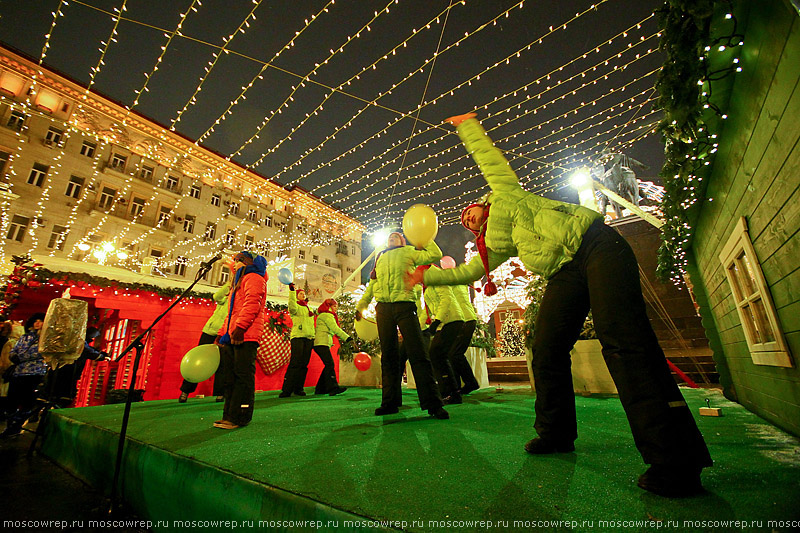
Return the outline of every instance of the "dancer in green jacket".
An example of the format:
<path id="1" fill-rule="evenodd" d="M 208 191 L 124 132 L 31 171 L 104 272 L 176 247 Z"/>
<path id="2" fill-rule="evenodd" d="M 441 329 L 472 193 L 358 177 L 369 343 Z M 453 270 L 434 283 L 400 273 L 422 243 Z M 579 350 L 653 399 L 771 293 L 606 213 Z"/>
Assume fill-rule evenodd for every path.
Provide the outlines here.
<path id="1" fill-rule="evenodd" d="M 395 414 L 402 403 L 401 394 L 402 374 L 400 370 L 397 328 L 400 329 L 415 379 L 421 408 L 437 419 L 446 419 L 450 416 L 443 408 L 442 400 L 437 388 L 427 350 L 424 346 L 415 303 L 413 288 L 405 286 L 405 278 L 415 267 L 428 264 L 441 258 L 442 252 L 433 240 L 422 250 L 406 245 L 403 235 L 395 231 L 388 238 L 388 247 L 377 256 L 367 289 L 357 305 L 357 320 L 362 311 L 367 308 L 373 298 L 377 300 L 376 319 L 381 347 L 382 373 L 382 404 L 375 411 L 376 415 Z"/>
<path id="2" fill-rule="evenodd" d="M 709 452 L 686 403 L 670 373 L 666 360 L 648 319 L 640 286 L 638 266 L 630 246 L 614 229 L 605 225 L 600 214 L 583 207 L 548 199 L 525 191 L 501 151 L 495 147 L 473 113 L 448 119 L 479 166 L 492 191 L 482 202 L 470 205 L 462 212 L 461 223 L 476 235 L 479 255 L 467 264 L 448 270 L 415 271 L 409 278 L 409 283 L 458 285 L 478 280 L 511 257 L 518 256 L 528 270 L 549 279 L 536 321 L 532 363 L 536 392 L 534 428 L 539 435 L 524 446 L 530 454 L 572 452 L 578 432 L 569 352 L 576 341 L 588 311 L 592 309 L 596 331 L 602 345 L 604 358 L 616 385 L 637 446 L 649 468 L 637 481 L 641 488 L 668 497 L 686 496 L 702 491 L 700 472 L 712 464 Z M 486 295 L 497 293 L 491 280 L 483 287 Z"/>
<path id="3" fill-rule="evenodd" d="M 293 393 L 299 396 L 306 396 L 303 389 L 315 336 L 314 312 L 309 308 L 303 289 L 295 290 L 294 283 L 289 283 L 289 292 L 288 310 L 292 321 L 292 328 L 290 332 L 290 339 L 291 355 L 289 365 L 285 375 L 280 398 L 290 397 Z"/>

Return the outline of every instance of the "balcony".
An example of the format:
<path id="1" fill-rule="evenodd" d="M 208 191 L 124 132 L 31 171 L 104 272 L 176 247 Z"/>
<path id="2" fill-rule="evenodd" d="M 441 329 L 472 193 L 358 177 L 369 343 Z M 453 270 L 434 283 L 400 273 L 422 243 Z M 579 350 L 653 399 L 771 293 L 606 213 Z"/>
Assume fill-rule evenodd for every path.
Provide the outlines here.
<path id="1" fill-rule="evenodd" d="M 93 215 L 95 211 L 103 214 L 107 214 L 119 218 L 129 220 L 133 217 L 128 217 L 128 206 L 118 202 L 110 202 L 105 206 L 101 205 L 99 201 L 89 203 L 88 212 Z"/>
<path id="2" fill-rule="evenodd" d="M 178 184 L 173 184 L 164 182 L 158 187 L 161 189 L 168 192 L 176 195 L 181 196 L 183 192 L 182 187 Z"/>
<path id="3" fill-rule="evenodd" d="M 127 205 L 118 202 L 110 209 L 102 208 L 99 202 L 94 202 L 89 205 L 89 214 L 101 213 L 141 225 L 150 228 L 154 228 L 159 220 L 158 215 L 154 214 L 137 217 L 130 211 Z M 171 217 L 163 223 L 157 230 L 163 231 L 171 235 L 175 233 L 176 226 Z"/>

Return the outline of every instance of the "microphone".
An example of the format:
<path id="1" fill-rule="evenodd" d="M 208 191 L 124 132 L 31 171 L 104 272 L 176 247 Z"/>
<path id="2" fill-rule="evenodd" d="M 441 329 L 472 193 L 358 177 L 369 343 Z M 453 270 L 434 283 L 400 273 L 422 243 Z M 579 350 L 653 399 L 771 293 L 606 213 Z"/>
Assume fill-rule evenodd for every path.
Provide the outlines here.
<path id="1" fill-rule="evenodd" d="M 202 262 L 200 266 L 201 269 L 210 269 L 213 264 L 217 261 L 221 259 L 221 255 L 219 252 L 218 254 L 212 257 L 206 261 Z"/>

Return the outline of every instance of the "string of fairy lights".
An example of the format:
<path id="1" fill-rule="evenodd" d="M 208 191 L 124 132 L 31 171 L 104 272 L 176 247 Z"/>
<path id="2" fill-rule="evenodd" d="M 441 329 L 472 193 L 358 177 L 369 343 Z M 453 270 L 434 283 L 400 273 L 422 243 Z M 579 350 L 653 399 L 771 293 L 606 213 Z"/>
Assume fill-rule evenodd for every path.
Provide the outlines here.
<path id="1" fill-rule="evenodd" d="M 204 133 L 199 136 L 196 142 L 198 145 L 215 131 L 217 126 L 224 122 L 227 118 L 233 114 L 233 110 L 238 104 L 246 99 L 246 93 L 255 85 L 258 80 L 263 80 L 264 72 L 269 68 L 270 64 L 277 60 L 283 52 L 287 51 L 294 47 L 297 39 L 324 13 L 328 13 L 335 0 L 331 0 L 320 9 L 320 10 L 305 21 L 305 26 L 299 30 L 295 32 L 294 36 L 279 50 L 274 54 L 272 58 L 264 63 L 256 75 L 251 79 L 249 83 L 242 87 L 242 92 L 232 101 L 229 104 L 225 110 L 212 124 Z"/>
<path id="2" fill-rule="evenodd" d="M 329 49 L 330 55 L 320 63 L 315 63 L 315 67 L 296 85 L 292 87 L 292 91 L 278 108 L 266 116 L 253 135 L 248 139 L 237 149 L 232 152 L 230 156 L 232 158 L 240 154 L 246 147 L 259 138 L 264 129 L 273 117 L 287 109 L 294 100 L 293 96 L 310 81 L 311 77 L 323 66 L 329 63 L 337 54 L 342 52 L 352 42 L 359 38 L 362 32 L 371 31 L 371 25 L 382 15 L 389 12 L 392 2 L 397 4 L 398 0 L 391 0 L 381 11 L 375 11 L 373 17 L 358 30 L 345 39 L 345 43 L 336 49 Z M 330 89 L 322 104 L 318 105 L 316 109 L 306 114 L 305 118 L 286 136 L 275 144 L 271 151 L 275 151 L 286 141 L 291 139 L 291 135 L 301 127 L 313 116 L 318 115 L 322 111 L 323 105 L 337 90 Z M 247 167 L 256 169 L 269 151 L 264 154 Z"/>
<path id="3" fill-rule="evenodd" d="M 322 200 L 331 199 L 335 201 L 352 195 L 348 192 L 361 183 L 368 182 L 358 192 L 367 194 L 352 202 L 347 207 L 347 211 L 355 216 L 366 212 L 363 221 L 369 226 L 375 217 L 368 215 L 370 211 L 375 212 L 374 203 L 384 191 L 369 192 L 394 173 L 382 178 L 377 174 L 403 157 L 407 157 L 411 153 L 429 148 L 440 142 L 454 139 L 450 131 L 424 143 L 411 145 L 412 140 L 418 139 L 424 134 L 441 128 L 441 126 L 422 122 L 429 126 L 402 139 L 393 141 L 390 147 L 378 156 L 372 156 L 367 163 L 361 163 L 355 168 L 311 189 L 312 193 L 324 187 L 337 187 L 318 198 Z M 580 87 L 562 95 L 552 98 L 544 104 L 540 103 L 532 109 L 525 109 L 527 103 L 540 100 L 543 94 L 574 80 L 586 77 L 592 71 L 600 67 L 600 63 L 568 78 L 555 80 L 537 95 L 527 93 L 528 87 L 548 82 L 565 68 L 580 59 L 586 59 L 591 52 L 599 52 L 602 47 L 613 42 L 616 37 L 603 42 L 594 48 L 562 65 L 545 76 L 507 93 L 489 98 L 486 102 L 477 108 L 489 110 L 489 106 L 508 98 L 517 97 L 518 93 L 523 95 L 523 100 L 507 105 L 504 109 L 488 115 L 485 123 L 499 121 L 492 129 L 511 126 L 514 122 L 535 114 L 558 101 L 576 96 L 578 91 L 599 81 L 608 79 L 608 74 L 583 83 Z M 529 50 L 553 32 L 564 30 L 573 20 L 594 10 L 600 5 L 611 0 L 602 0 L 582 13 L 579 13 L 567 22 L 552 26 L 547 34 L 536 38 L 518 51 L 486 68 L 482 72 L 427 100 L 423 99 L 416 108 L 405 112 L 392 110 L 396 115 L 395 120 L 355 146 L 293 179 L 290 183 L 294 184 L 311 177 L 320 170 L 327 168 L 349 156 L 353 156 L 366 147 L 369 141 L 385 137 L 392 126 L 420 111 L 426 106 L 435 105 L 444 98 L 470 86 L 493 69 L 512 64 L 524 51 Z M 424 195 L 431 197 L 438 192 L 450 190 L 465 180 L 475 176 L 463 177 L 468 169 L 461 169 L 446 176 L 428 180 L 429 176 L 458 162 L 467 162 L 468 158 L 463 155 L 436 166 L 435 161 L 460 145 L 454 143 L 439 152 L 426 155 L 422 158 L 407 165 L 401 164 L 403 171 L 419 168 L 414 175 L 410 175 L 398 181 L 410 187 L 398 192 L 394 201 L 385 204 L 386 212 L 397 213 L 392 208 L 412 194 Z M 468 38 L 473 38 L 479 32 L 496 23 L 501 16 L 508 18 L 512 9 L 522 9 L 524 2 L 519 2 L 498 16 L 480 26 L 472 32 L 466 32 L 465 36 L 425 59 L 419 68 L 392 85 L 392 88 L 379 94 L 371 99 L 356 98 L 367 103 L 361 110 L 339 126 L 321 143 L 304 151 L 300 157 L 275 175 L 275 179 L 300 166 L 311 154 L 322 151 L 326 143 L 352 126 L 364 110 L 374 107 L 386 108 L 377 101 L 390 94 L 400 85 L 422 70 L 438 57 Z M 576 131 L 563 139 L 547 141 L 547 137 L 520 143 L 519 147 L 507 149 L 510 157 L 520 157 L 528 161 L 522 166 L 537 164 L 547 169 L 553 176 L 541 186 L 546 186 L 562 173 L 566 171 L 561 160 L 548 157 L 546 162 L 535 155 L 551 147 L 567 143 L 570 138 L 574 138 L 615 118 L 635 107 L 631 97 L 628 109 L 622 111 L 622 103 L 616 103 L 607 108 L 607 113 L 619 106 L 621 110 L 612 116 L 608 116 L 591 127 Z M 181 257 L 187 258 L 188 264 L 196 263 L 199 257 L 207 258 L 210 254 L 209 250 L 216 250 L 225 244 L 227 235 L 220 235 L 210 240 L 201 235 L 195 235 L 187 241 L 176 243 L 173 249 L 177 254 L 180 248 Z M 227 47 L 237 34 L 244 33 L 250 19 L 255 20 L 255 10 L 261 2 L 257 0 L 253 0 L 254 7 L 237 30 L 228 36 L 222 47 L 218 47 L 193 95 L 179 112 L 171 125 L 172 130 L 183 115 L 196 101 L 196 97 L 217 62 L 228 53 Z M 359 78 L 357 74 L 335 87 L 328 87 L 324 101 L 314 110 L 307 113 L 306 119 L 295 125 L 287 136 L 275 143 L 246 168 L 255 168 L 264 162 L 267 156 L 274 153 L 314 116 L 318 116 L 323 110 L 324 103 L 336 93 L 348 95 L 343 89 Z M 315 239 L 305 237 L 294 232 L 289 235 L 282 232 L 277 232 L 267 241 L 255 243 L 258 247 L 273 246 L 288 249 L 297 246 L 315 246 L 323 243 L 330 244 L 337 241 L 335 234 L 323 232 Z M 243 86 L 238 96 L 230 102 L 226 109 L 200 137 L 195 145 L 213 134 L 217 126 L 233 114 L 233 108 L 246 98 L 246 93 L 261 76 L 278 55 L 294 46 L 294 38 L 268 61 L 264 62 L 258 74 L 247 85 Z M 162 62 L 167 48 L 174 37 L 183 37 L 181 27 L 186 17 L 200 5 L 199 0 L 195 0 L 187 10 L 181 14 L 178 26 L 174 31 L 163 33 L 169 39 L 164 45 L 154 67 L 149 74 L 145 74 L 145 83 L 136 93 L 136 97 L 132 105 L 128 107 L 128 112 L 138 105 L 141 97 L 149 91 L 148 84 Z M 561 118 L 576 114 L 585 107 L 590 107 L 598 104 L 603 97 L 576 105 L 569 111 L 531 127 L 516 131 L 501 139 L 506 142 L 548 125 Z M 359 36 L 359 32 L 352 33 L 341 47 L 330 50 L 330 55 L 305 76 L 292 89 L 293 93 L 311 84 L 311 78 L 321 66 L 326 64 L 338 53 Z M 288 108 L 294 100 L 288 97 L 281 106 L 269 112 L 255 133 L 238 149 L 229 155 L 228 160 L 240 153 L 248 145 L 256 140 L 270 119 Z M 92 69 L 90 83 L 91 88 L 104 63 L 105 53 L 112 42 L 116 42 L 116 28 L 126 8 L 124 1 L 122 7 L 116 10 L 117 15 L 116 22 L 112 35 L 101 51 L 101 56 L 97 66 Z M 386 59 L 402 47 L 406 47 L 409 40 L 423 30 L 412 31 L 412 35 L 384 54 L 376 61 L 362 68 L 360 75 L 370 69 L 375 70 L 380 62 Z M 626 66 L 653 53 L 652 49 L 636 55 L 636 58 L 623 65 L 610 65 L 611 73 L 624 71 Z M 605 111 L 600 111 L 588 118 L 584 118 L 573 126 L 564 126 L 546 135 L 554 136 L 568 129 L 573 129 L 579 124 L 600 116 Z M 115 234 L 119 239 L 131 232 L 138 219 L 134 217 Z M 330 1 L 326 6 L 306 22 L 306 26 L 296 33 L 295 37 L 307 29 L 311 23 L 334 3 Z M 133 176 L 129 176 L 116 198 L 121 199 L 126 196 L 132 183 Z M 624 52 L 661 34 L 638 37 L 638 41 L 629 43 Z M 93 184 L 100 172 L 101 164 L 99 160 L 101 149 L 95 153 L 95 172 L 91 179 Z M 158 183 L 152 186 L 152 194 L 146 206 L 158 197 L 162 183 Z M 147 236 L 158 228 L 154 227 L 148 232 L 144 232 L 134 239 L 134 244 L 144 242 Z M 445 207 L 449 201 L 461 200 L 462 195 L 430 204 Z M 186 196 L 186 192 L 177 198 L 170 215 L 174 214 Z M 380 163 L 378 169 L 362 172 L 372 160 Z M 398 0 L 393 0 L 380 12 L 376 11 L 373 21 L 381 14 L 388 14 L 390 5 Z M 513 152 L 532 143 L 536 146 L 532 149 L 518 155 Z M 77 204 L 68 221 L 68 227 L 72 226 L 77 216 Z M 609 62 L 622 57 L 622 53 L 618 52 L 605 61 L 605 66 L 609 66 Z M 55 27 L 55 17 L 46 41 L 47 45 L 43 50 L 43 56 L 49 44 L 49 39 Z M 403 153 L 388 159 L 388 153 L 399 148 Z M 517 116 L 500 119 L 501 114 L 511 114 L 515 108 L 518 112 Z M 615 124 L 609 131 L 619 130 L 631 124 Z M 89 187 L 85 187 L 81 198 L 78 203 L 84 201 L 89 192 Z M 107 220 L 107 214 L 95 225 L 101 229 Z M 645 19 L 636 24 L 637 29 L 655 15 L 651 14 Z M 228 217 L 228 213 L 221 213 L 217 219 L 217 224 Z M 7 226 L 7 209 L 3 210 L 3 228 Z M 466 2 L 460 2 L 440 13 L 437 17 L 447 13 L 449 9 Z M 46 200 L 50 189 L 45 188 L 41 197 Z M 248 221 L 241 216 L 236 229 Z M 262 190 L 263 186 L 255 186 L 254 197 Z M 44 210 L 46 201 L 37 212 L 37 219 Z M 362 27 L 360 31 L 371 31 L 368 23 Z M 644 120 L 652 114 L 648 113 L 636 118 Z M 438 18 L 434 18 L 427 26 L 439 23 Z M 68 135 L 73 126 L 64 124 Z M 48 175 L 48 180 L 58 175 L 57 171 Z M 58 12 L 63 5 L 69 5 L 65 0 L 59 4 Z M 138 173 L 141 160 L 137 165 L 133 173 Z M 36 229 L 35 225 L 29 229 L 32 236 Z M 652 99 L 648 98 L 641 105 L 649 104 Z M 449 213 L 445 210 L 440 217 L 445 218 Z M 475 195 L 477 191 L 471 191 L 463 194 Z M 31 249 L 35 248 L 39 240 L 34 237 L 35 244 Z M 420 180 L 426 180 L 421 185 L 415 186 Z M 440 184 L 447 184 L 439 188 L 433 187 Z M 448 182 L 453 178 L 457 180 L 452 183 Z M 116 203 L 108 210 L 113 211 Z M 627 38 L 627 32 L 620 32 Z M 193 255 L 202 251 L 203 255 Z"/>
<path id="4" fill-rule="evenodd" d="M 362 163 L 358 166 L 334 179 L 322 183 L 309 192 L 316 193 L 319 189 L 347 179 L 352 175 L 366 167 L 372 162 L 382 159 L 392 150 L 403 145 L 408 139 L 399 139 L 383 152 Z M 367 142 L 386 134 L 391 127 L 402 119 L 398 116 L 398 119 L 358 145 L 328 161 L 319 165 L 313 169 L 297 178 L 295 182 L 311 176 L 316 171 L 329 166 L 343 158 L 366 146 Z M 475 109 L 486 109 L 493 103 L 504 99 L 521 91 L 525 91 L 533 85 L 537 85 L 551 76 L 562 70 L 562 65 L 526 84 L 503 95 L 495 97 L 492 101 Z M 623 31 L 591 50 L 598 53 L 601 47 L 612 43 L 619 37 L 634 29 L 653 17 L 652 13 L 645 19 Z M 443 134 L 427 143 L 415 146 L 410 151 L 425 148 L 446 138 L 451 134 L 451 130 L 444 129 Z M 516 51 L 508 57 L 496 63 L 475 76 L 485 75 L 489 70 L 517 57 Z M 577 56 L 564 65 L 569 65 L 582 58 L 586 58 L 590 52 L 586 52 Z M 434 129 L 440 128 L 438 124 L 418 133 L 420 136 Z M 323 199 L 334 197 L 337 191 L 333 191 L 319 197 Z M 434 101 L 453 91 L 454 87 L 436 97 Z M 357 183 L 361 180 L 351 180 L 347 185 Z M 597 64 L 584 71 L 595 70 Z M 509 110 L 516 106 L 509 106 Z"/>
<path id="5" fill-rule="evenodd" d="M 612 92 L 588 103 L 582 102 L 581 105 L 562 114 L 540 123 L 533 127 L 514 133 L 511 138 L 535 129 L 540 129 L 549 123 L 576 113 L 579 109 L 589 106 L 593 106 L 604 97 L 614 93 Z M 535 114 L 540 110 L 558 100 L 557 98 L 538 106 L 526 112 L 509 119 L 490 129 L 490 131 L 507 124 L 531 113 Z M 521 107 L 522 103 L 532 100 L 543 93 L 536 95 L 528 95 L 524 101 L 520 103 L 516 103 L 489 116 L 487 119 L 496 118 L 498 115 L 512 111 L 515 107 L 517 108 Z M 458 148 L 458 145 L 451 145 L 451 146 L 437 153 L 429 154 L 424 158 L 416 162 L 413 166 Z M 349 203 L 348 209 L 351 210 L 358 205 L 368 201 L 384 192 L 379 191 L 361 200 Z M 353 180 L 353 183 L 357 183 L 363 179 L 371 177 L 375 173 L 381 170 L 383 165 L 366 174 L 358 180 Z M 407 178 L 407 180 L 413 179 L 417 177 L 423 177 L 427 174 L 436 170 L 440 166 L 430 167 L 422 173 L 413 177 Z M 383 179 L 379 178 L 370 181 L 362 190 L 362 192 L 378 184 Z M 446 136 L 443 135 L 427 143 L 417 146 L 427 147 L 434 144 Z M 582 85 L 577 90 L 567 94 L 575 94 L 577 91 L 594 83 L 590 81 Z M 620 70 L 624 70 L 629 65 L 645 56 L 635 58 L 637 59 L 621 67 Z M 321 196 L 323 199 L 336 194 L 338 191 Z M 643 78 L 639 78 L 628 84 L 621 86 L 626 87 L 638 81 Z M 456 161 L 450 161 L 443 164 L 448 166 Z M 465 155 L 461 155 L 457 159 L 465 159 Z M 350 185 L 346 185 L 339 190 L 345 189 Z M 607 80 L 607 75 L 600 77 Z M 651 75 L 655 71 L 651 71 L 647 76 Z M 488 109 L 488 106 L 483 106 L 484 109 Z M 612 72 L 617 71 L 616 67 Z M 652 53 L 652 49 L 648 53 Z M 529 153 L 526 157 L 530 157 Z"/>
<path id="6" fill-rule="evenodd" d="M 606 143 L 602 140 L 585 149 L 572 152 L 568 155 L 554 161 L 559 166 L 547 167 L 546 172 L 558 171 L 551 179 L 543 182 L 539 180 L 535 185 L 531 184 L 532 178 L 526 179 L 521 177 L 521 184 L 528 190 L 537 194 L 543 194 L 549 191 L 548 184 L 555 180 L 561 186 L 568 186 L 560 177 L 572 172 L 575 168 L 564 168 L 560 166 L 583 160 L 590 154 L 597 153 L 598 147 Z M 488 185 L 483 183 L 475 189 L 428 205 L 439 213 L 441 218 L 446 220 L 455 213 L 460 213 L 460 209 L 466 202 L 473 201 L 484 193 L 488 191 Z M 599 132 L 591 137 L 584 139 L 582 143 L 590 142 L 594 138 L 604 139 L 611 132 L 617 130 L 620 126 L 616 124 L 605 131 Z M 475 178 L 482 178 L 482 173 L 473 167 L 469 167 L 472 173 L 453 184 L 446 186 L 448 187 L 461 184 L 465 181 Z M 631 123 L 644 120 L 657 113 L 653 111 L 635 119 Z M 365 219 L 365 224 L 370 228 L 376 227 L 374 223 L 375 217 Z M 401 216 L 404 210 L 398 207 L 392 213 L 396 218 Z M 565 147 L 548 155 L 554 155 L 559 152 L 574 149 L 574 147 Z M 641 126 L 652 131 L 654 121 Z M 516 173 L 521 174 L 527 169 L 524 164 Z M 446 207 L 452 203 L 458 203 L 453 207 Z"/>
<path id="7" fill-rule="evenodd" d="M 264 0 L 251 0 L 254 6 L 242 22 L 233 33 L 224 38 L 222 48 L 212 53 L 212 59 L 204 69 L 205 74 L 200 78 L 200 82 L 186 103 L 171 122 L 169 127 L 173 132 L 176 126 L 180 121 L 184 113 L 197 102 L 197 97 L 206 81 L 222 55 L 229 53 L 227 47 L 239 33 L 245 33 L 245 28 L 250 28 L 250 20 L 256 21 L 255 12 Z"/>
<path id="8" fill-rule="evenodd" d="M 542 151 L 552 146 L 560 144 L 570 138 L 580 135 L 600 126 L 607 121 L 618 117 L 635 108 L 639 108 L 653 101 L 652 97 L 638 104 L 633 103 L 637 96 L 650 92 L 648 88 L 632 98 L 628 107 L 612 115 L 608 115 L 602 120 L 577 131 L 564 138 L 539 146 L 539 141 L 557 133 L 555 130 L 550 134 L 531 142 L 538 146 L 524 155 L 528 156 L 537 151 Z M 475 172 L 473 167 L 467 167 L 437 179 L 427 179 L 423 185 L 406 191 L 407 196 L 413 194 L 422 196 L 421 192 L 435 185 L 446 181 L 453 177 L 457 179 L 446 185 L 431 192 L 440 192 L 445 189 L 461 185 L 465 179 L 481 176 L 480 172 Z M 421 177 L 462 160 L 470 161 L 468 154 L 461 154 L 454 159 L 436 167 L 432 167 L 417 175 L 407 178 L 414 179 Z M 561 168 L 562 161 L 558 159 L 541 168 L 552 170 Z M 607 108 L 584 120 L 597 117 L 612 110 L 618 105 L 622 108 L 624 104 L 617 104 L 611 108 Z M 521 131 L 499 139 L 494 142 L 502 143 L 518 136 Z M 573 146 L 565 146 L 556 152 L 548 152 L 551 157 L 559 152 L 575 147 Z M 368 226 L 373 218 L 367 215 L 361 218 Z M 368 209 L 363 208 L 352 212 L 355 217 Z M 515 153 L 526 144 L 521 144 L 513 149 L 511 153 Z M 470 170 L 474 171 L 466 177 L 462 177 L 461 174 Z M 463 151 L 463 147 L 456 145 L 451 148 Z M 348 207 L 354 208 L 362 202 L 355 202 Z M 599 132 L 597 136 L 606 135 L 607 132 Z M 567 128 L 576 127 L 579 123 L 575 123 Z M 404 196 L 398 199 L 398 202 L 407 198 Z M 619 126 L 612 126 L 611 131 Z"/>
<path id="9" fill-rule="evenodd" d="M 520 49 L 490 66 L 461 84 L 446 90 L 427 102 L 423 102 L 414 109 L 403 112 L 394 111 L 398 116 L 380 131 L 372 135 L 347 152 L 335 158 L 333 162 L 360 149 L 365 148 L 368 142 L 379 138 L 383 135 L 393 126 L 405 118 L 410 118 L 412 113 L 417 113 L 429 105 L 433 105 L 448 94 L 453 95 L 456 90 L 477 80 L 491 70 L 503 64 L 508 64 L 514 58 L 519 58 L 522 52 L 529 49 L 535 44 L 541 44 L 543 39 L 557 31 L 551 26 L 547 33 Z M 353 124 L 356 119 L 380 99 L 388 94 L 417 73 L 421 72 L 434 58 L 424 60 L 420 67 L 410 73 L 401 80 L 393 84 L 390 90 L 380 94 L 338 128 L 321 143 L 305 152 L 302 157 L 276 174 L 276 179 L 299 164 L 308 156 L 316 151 L 321 151 L 325 144 Z M 470 37 L 491 26 L 496 25 L 498 20 L 508 17 L 514 9 L 523 7 L 523 1 L 502 12 L 486 23 L 479 25 L 472 33 L 468 32 L 464 36 L 436 54 L 438 56 L 456 47 Z M 602 0 L 597 4 L 584 11 L 558 27 L 565 29 L 570 23 L 596 8 L 596 6 L 609 0 Z M 330 162 L 296 178 L 291 183 L 298 183 L 301 179 L 306 178 L 324 166 L 329 166 Z M 431 128 L 440 128 L 440 125 L 423 122 Z M 405 144 L 405 139 L 394 144 L 392 148 Z M 423 130 L 420 134 L 425 133 L 430 130 Z M 393 52 L 399 47 L 395 47 Z M 401 44 L 406 43 L 408 39 Z"/>
<path id="10" fill-rule="evenodd" d="M 150 72 L 144 73 L 145 81 L 141 88 L 135 91 L 135 98 L 132 104 L 128 107 L 127 112 L 122 121 L 124 126 L 128 117 L 133 109 L 138 106 L 140 100 L 143 94 L 149 91 L 148 85 L 151 79 L 158 70 L 175 36 L 181 34 L 182 27 L 190 12 L 197 12 L 197 7 L 203 6 L 200 0 L 192 0 L 191 4 L 184 12 L 180 14 L 179 22 L 175 30 L 164 34 L 167 40 L 161 47 L 161 53 L 157 58 L 154 66 Z"/>

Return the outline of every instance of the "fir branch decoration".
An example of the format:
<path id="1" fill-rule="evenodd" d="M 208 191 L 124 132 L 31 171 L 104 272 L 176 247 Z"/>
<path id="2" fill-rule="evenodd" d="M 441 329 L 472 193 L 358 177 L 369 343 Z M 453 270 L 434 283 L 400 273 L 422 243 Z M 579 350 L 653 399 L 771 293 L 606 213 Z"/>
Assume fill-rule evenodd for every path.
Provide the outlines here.
<path id="1" fill-rule="evenodd" d="M 730 15 L 732 31 L 723 37 L 712 39 L 710 28 L 717 8 L 726 7 L 730 10 L 732 4 L 718 0 L 668 0 L 661 11 L 660 24 L 662 35 L 660 46 L 666 57 L 656 85 L 660 95 L 656 105 L 665 114 L 658 127 L 665 141 L 665 163 L 660 173 L 665 189 L 665 194 L 661 206 L 666 220 L 662 230 L 662 243 L 659 250 L 657 274 L 661 280 L 670 279 L 678 283 L 685 272 L 693 231 L 692 223 L 705 190 L 703 181 L 711 167 L 711 160 L 718 147 L 717 135 L 712 131 L 719 117 L 725 119 L 725 115 L 712 100 L 712 81 L 720 80 L 737 70 L 733 65 L 712 71 L 708 56 L 720 45 L 733 46 L 741 44 L 741 36 L 736 33 L 736 18 Z"/>

